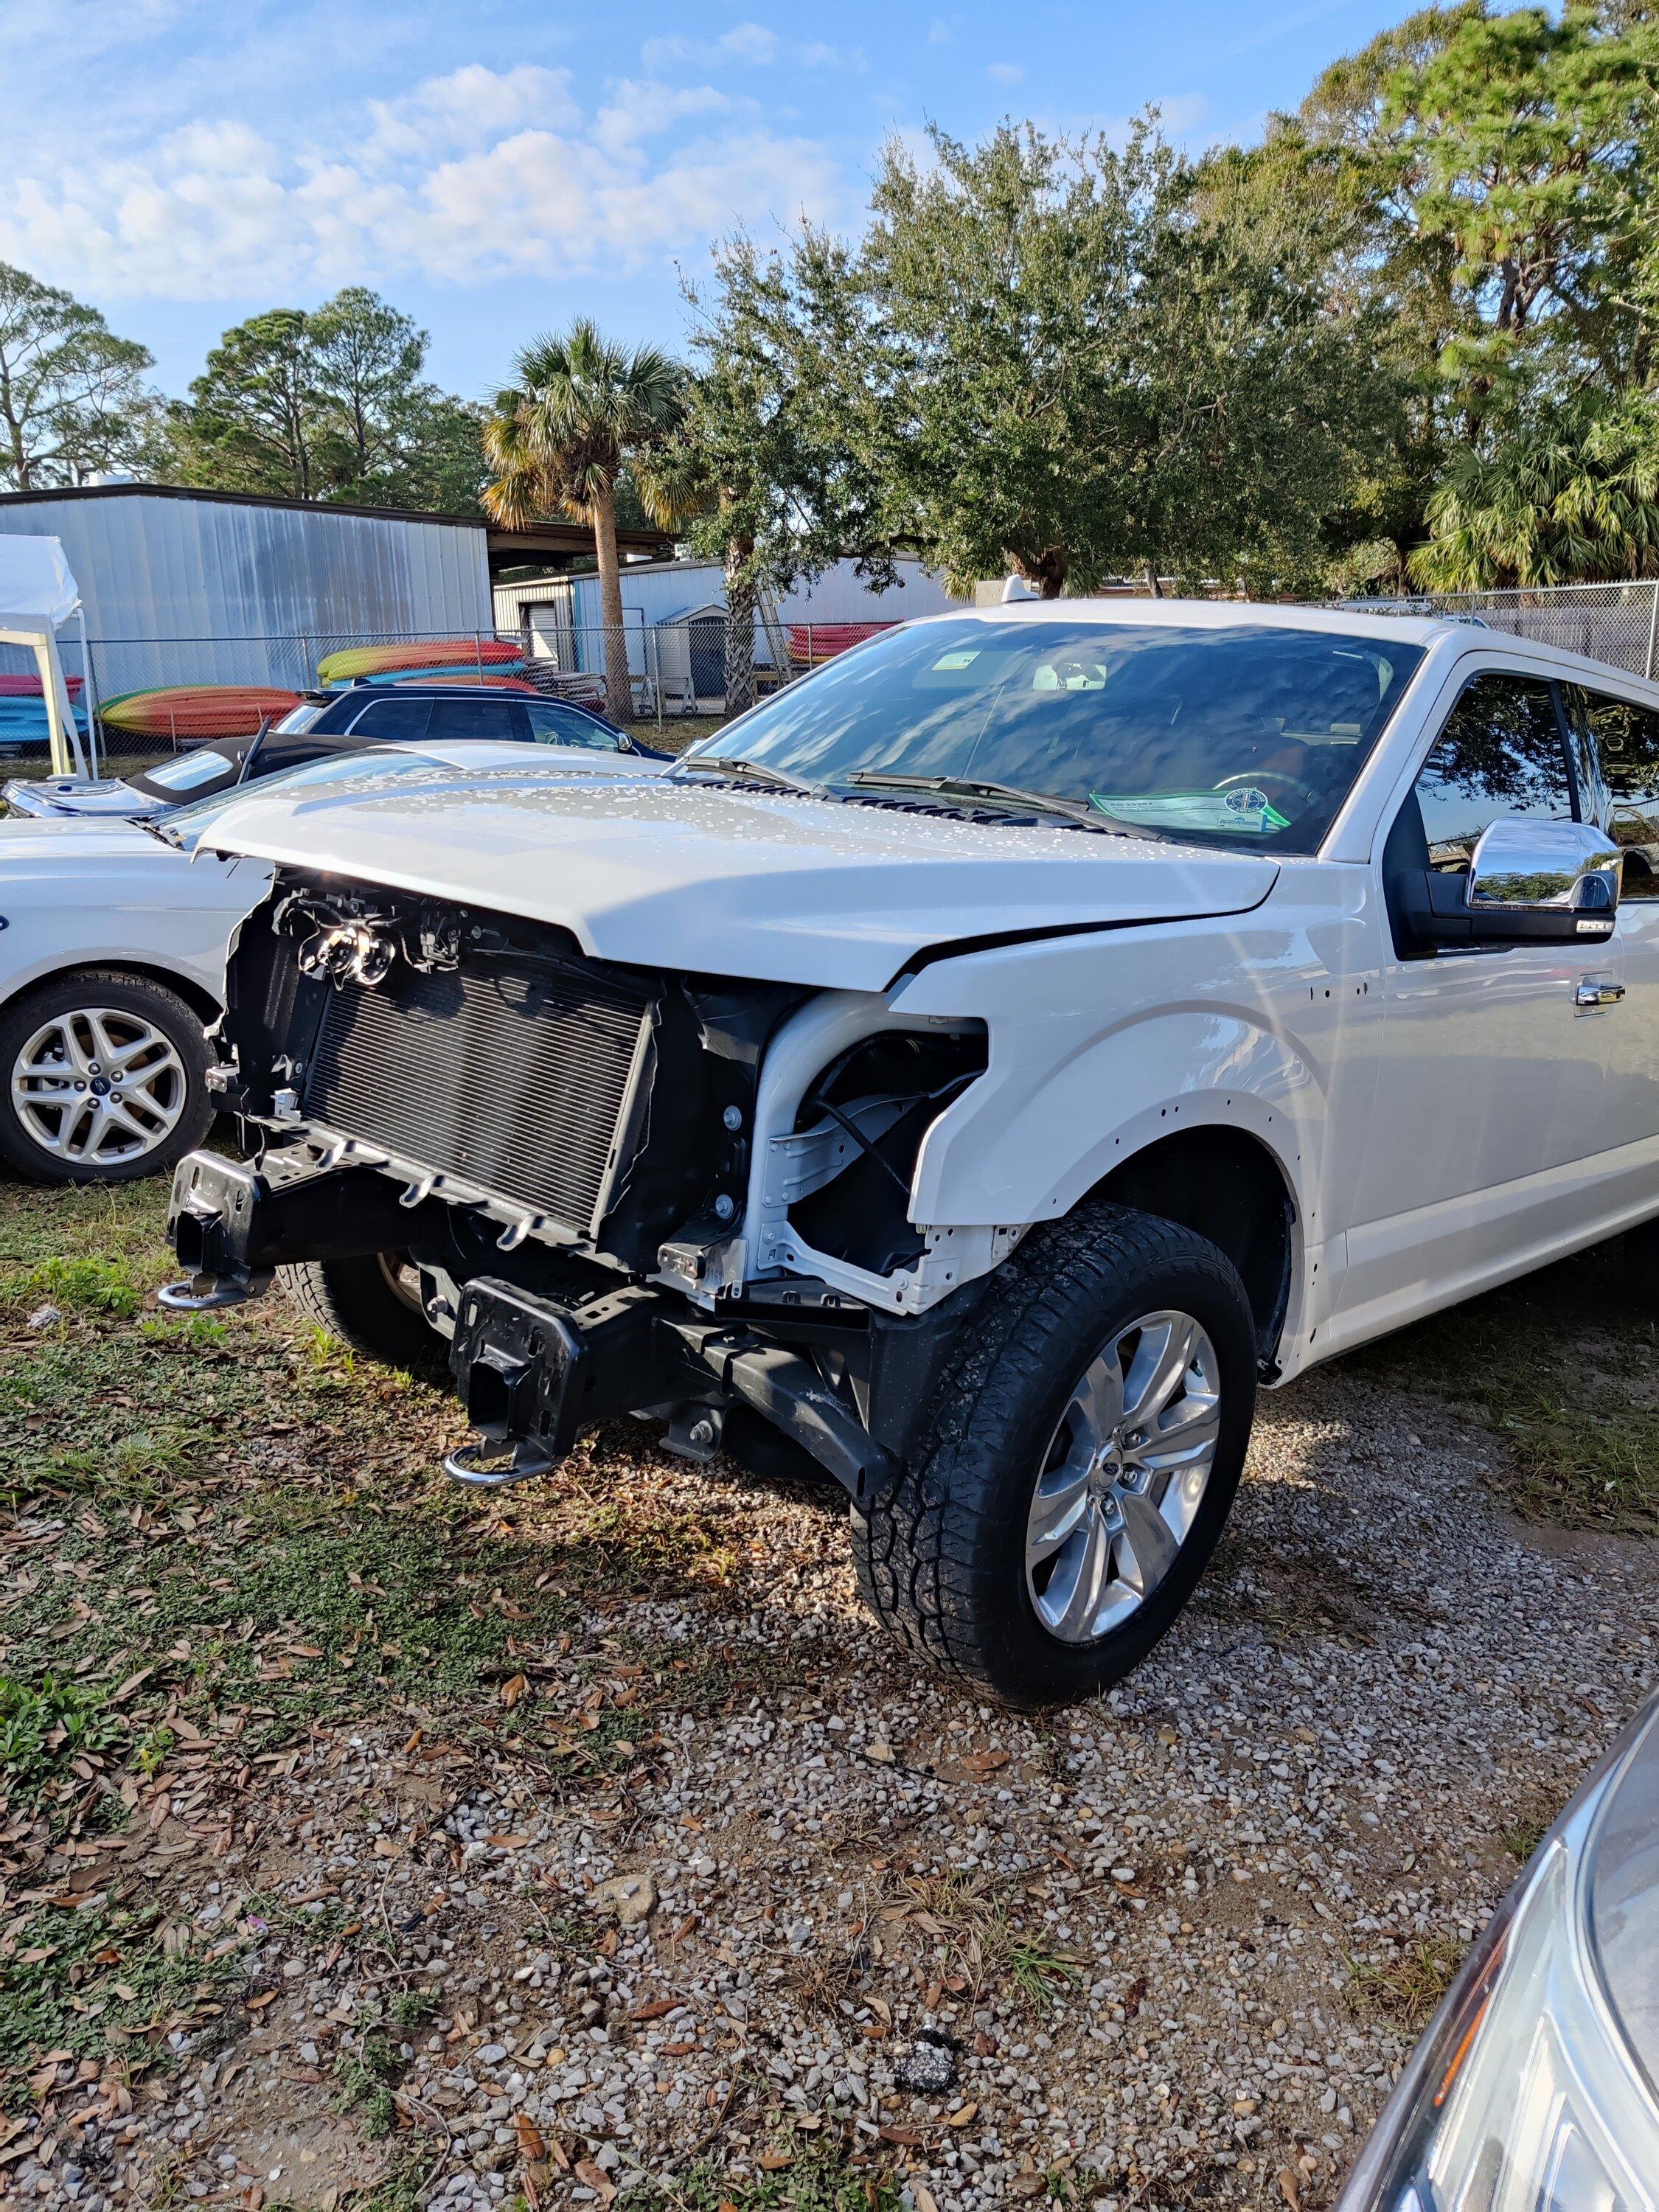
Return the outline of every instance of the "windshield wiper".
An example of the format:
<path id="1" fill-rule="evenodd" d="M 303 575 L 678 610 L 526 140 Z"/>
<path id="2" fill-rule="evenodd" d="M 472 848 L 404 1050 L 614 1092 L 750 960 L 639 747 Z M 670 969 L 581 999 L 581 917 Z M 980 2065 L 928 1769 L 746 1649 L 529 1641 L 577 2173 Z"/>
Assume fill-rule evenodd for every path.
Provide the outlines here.
<path id="1" fill-rule="evenodd" d="M 175 850 L 183 850 L 182 842 L 175 832 L 168 830 L 161 818 L 137 817 L 137 826 Z"/>
<path id="2" fill-rule="evenodd" d="M 863 769 L 853 771 L 846 781 L 857 786 L 917 791 L 945 797 L 979 798 L 1057 814 L 1109 835 L 1132 836 L 1137 834 L 1104 820 L 1089 803 L 986 779 L 939 775 L 922 776 Z"/>
<path id="3" fill-rule="evenodd" d="M 817 796 L 819 787 L 807 781 L 758 762 L 714 755 L 683 755 L 675 767 L 706 770 L 739 780 L 747 777 L 772 787 Z"/>

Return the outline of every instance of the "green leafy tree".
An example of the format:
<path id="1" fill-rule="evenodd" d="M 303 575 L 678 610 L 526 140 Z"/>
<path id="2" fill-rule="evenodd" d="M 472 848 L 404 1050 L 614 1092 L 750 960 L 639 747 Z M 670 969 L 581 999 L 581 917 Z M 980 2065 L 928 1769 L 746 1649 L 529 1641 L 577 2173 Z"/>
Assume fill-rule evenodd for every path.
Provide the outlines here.
<path id="1" fill-rule="evenodd" d="M 1071 143 L 1006 126 L 975 149 L 936 135 L 934 163 L 924 171 L 900 147 L 889 148 L 876 182 L 872 228 L 848 273 L 860 301 L 836 361 L 846 422 L 868 446 L 887 486 L 888 540 L 919 544 L 959 586 L 1009 568 L 1049 596 L 1128 573 L 1283 589 L 1322 577 L 1330 548 L 1327 524 L 1377 439 L 1390 397 L 1360 338 L 1362 319 L 1330 279 L 1334 242 L 1322 229 L 1311 182 L 1297 208 L 1280 207 L 1271 168 L 1243 154 L 1195 167 L 1172 153 L 1148 118 L 1120 152 L 1096 138 Z"/>
<path id="2" fill-rule="evenodd" d="M 138 457 L 153 425 L 158 402 L 142 380 L 154 362 L 147 348 L 112 333 L 100 312 L 12 265 L 0 263 L 0 483 L 19 492 L 75 484 L 98 471 L 130 465 Z"/>
<path id="3" fill-rule="evenodd" d="M 279 496 L 329 499 L 439 511 L 477 512 L 484 477 L 479 414 L 422 380 L 428 337 L 409 318 L 364 288 L 352 286 L 311 313 L 285 308 L 258 315 L 227 331 L 183 404 L 170 412 L 175 471 L 182 482 Z"/>
<path id="4" fill-rule="evenodd" d="M 208 356 L 204 374 L 191 383 L 190 402 L 176 406 L 173 416 L 180 482 L 224 489 L 307 500 L 322 496 L 327 483 L 322 449 L 327 431 L 315 388 L 307 315 L 300 310 L 276 310 L 259 314 L 229 330 Z"/>
<path id="5" fill-rule="evenodd" d="M 1344 191 L 1368 210 L 1352 279 L 1380 312 L 1378 343 L 1404 393 L 1391 489 L 1376 508 L 1401 555 L 1431 530 L 1437 545 L 1412 554 L 1412 574 L 1471 582 L 1542 571 L 1579 576 L 1627 573 L 1633 540 L 1617 516 L 1642 467 L 1625 402 L 1652 385 L 1659 283 L 1652 183 L 1659 170 L 1659 33 L 1651 6 L 1568 4 L 1558 14 L 1534 6 L 1501 13 L 1484 0 L 1423 9 L 1322 75 L 1290 130 L 1340 160 Z M 1547 502 L 1529 542 L 1521 507 L 1532 495 Z"/>
<path id="6" fill-rule="evenodd" d="M 499 394 L 483 427 L 484 450 L 492 474 L 483 496 L 487 510 L 501 522 L 515 527 L 556 511 L 575 515 L 592 526 L 600 582 L 606 684 L 611 713 L 620 719 L 631 714 L 631 690 L 622 605 L 617 537 L 617 486 L 625 467 L 647 514 L 665 524 L 673 520 L 675 487 L 653 470 L 683 415 L 685 375 L 680 365 L 654 346 L 629 349 L 606 340 L 586 317 L 562 333 L 544 336 L 517 356 L 514 386 Z"/>
<path id="7" fill-rule="evenodd" d="M 864 462 L 866 449 L 828 401 L 846 303 L 846 255 L 832 240 L 809 230 L 782 252 L 763 254 L 744 236 L 717 249 L 711 284 L 684 288 L 694 320 L 690 347 L 693 368 L 678 428 L 655 465 L 655 481 L 670 492 L 690 544 L 723 563 L 726 608 L 724 679 L 726 711 L 736 714 L 752 702 L 754 623 L 759 592 L 781 590 L 848 553 L 878 585 L 892 580 L 892 562 L 882 535 L 880 484 Z"/>
<path id="8" fill-rule="evenodd" d="M 848 274 L 862 305 L 846 318 L 854 344 L 839 366 L 846 416 L 871 436 L 887 487 L 890 535 L 916 539 L 958 586 L 1011 569 L 1049 596 L 1100 574 L 1122 534 L 1126 415 L 1139 311 L 1136 247 L 1144 202 L 1157 201 L 1170 157 L 1142 134 L 1121 156 L 1096 139 L 1074 147 L 1006 125 L 977 149 L 933 132 L 933 161 L 924 168 L 896 141 L 885 148 L 875 180 L 872 228 Z"/>
<path id="9" fill-rule="evenodd" d="M 449 512 L 477 511 L 486 476 L 482 451 L 482 414 L 422 380 L 429 339 L 411 319 L 365 288 L 350 286 L 307 318 L 313 392 L 325 422 L 325 464 L 334 496 L 359 501 Z"/>

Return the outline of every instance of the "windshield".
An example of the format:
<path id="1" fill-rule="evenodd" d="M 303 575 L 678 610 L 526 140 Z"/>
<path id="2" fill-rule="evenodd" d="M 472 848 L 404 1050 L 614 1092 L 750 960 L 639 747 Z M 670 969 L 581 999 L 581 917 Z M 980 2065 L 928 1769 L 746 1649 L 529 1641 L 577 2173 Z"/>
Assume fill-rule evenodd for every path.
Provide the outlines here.
<path id="1" fill-rule="evenodd" d="M 234 745 L 224 750 L 212 745 L 176 755 L 125 779 L 136 788 L 162 795 L 184 795 L 223 776 L 234 763 Z"/>
<path id="2" fill-rule="evenodd" d="M 1279 627 L 1208 629 L 1114 623 L 961 619 L 930 622 L 884 634 L 772 696 L 687 757 L 713 762 L 727 756 L 838 793 L 884 796 L 880 775 L 990 783 L 1083 805 L 1106 823 L 1201 842 L 1308 854 L 1316 849 L 1422 656 L 1405 643 Z"/>
<path id="3" fill-rule="evenodd" d="M 324 700 L 301 702 L 270 726 L 272 735 L 285 735 L 302 732 L 309 729 L 318 721 L 331 702 Z"/>

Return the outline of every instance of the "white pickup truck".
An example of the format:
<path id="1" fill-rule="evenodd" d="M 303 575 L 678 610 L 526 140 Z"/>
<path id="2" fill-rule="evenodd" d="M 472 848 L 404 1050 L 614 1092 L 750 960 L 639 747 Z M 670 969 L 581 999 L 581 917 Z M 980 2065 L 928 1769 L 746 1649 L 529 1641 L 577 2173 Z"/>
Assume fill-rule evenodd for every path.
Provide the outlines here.
<path id="1" fill-rule="evenodd" d="M 947 615 L 878 637 L 756 708 L 655 780 L 588 784 L 525 768 L 362 781 L 329 792 L 250 793 L 203 841 L 271 864 L 273 889 L 240 930 L 214 1080 L 250 1133 L 248 1163 L 193 1154 L 174 1183 L 175 1304 L 222 1304 L 284 1277 L 307 1310 L 362 1346 L 405 1360 L 444 1340 L 479 1439 L 449 1462 L 464 1480 L 519 1480 L 550 1467 L 584 1423 L 629 1411 L 664 1419 L 672 1449 L 835 1478 L 848 1490 L 860 1586 L 877 1616 L 975 1690 L 1030 1704 L 1086 1695 L 1135 1663 L 1176 1620 L 1218 1536 L 1237 1484 L 1258 1388 L 1659 1212 L 1659 688 L 1591 661 L 1455 622 L 1239 605 L 1058 602 Z"/>

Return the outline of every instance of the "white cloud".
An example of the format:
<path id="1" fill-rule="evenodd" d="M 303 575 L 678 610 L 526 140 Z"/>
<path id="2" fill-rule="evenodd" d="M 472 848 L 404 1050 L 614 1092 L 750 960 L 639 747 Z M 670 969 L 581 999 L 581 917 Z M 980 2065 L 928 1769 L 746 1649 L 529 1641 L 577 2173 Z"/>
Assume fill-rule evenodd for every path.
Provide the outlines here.
<path id="1" fill-rule="evenodd" d="M 578 100 L 568 70 L 523 66 L 496 71 L 475 64 L 422 82 L 398 98 L 363 101 L 362 129 L 330 131 L 311 145 L 267 137 L 241 123 L 191 122 L 137 149 L 76 143 L 72 161 L 34 161 L 0 198 L 0 256 L 94 295 L 210 301 L 289 289 L 306 297 L 347 282 L 386 283 L 404 271 L 462 282 L 515 270 L 545 277 L 623 270 L 684 252 L 738 225 L 842 215 L 847 183 L 826 147 L 759 120 L 753 107 L 711 86 L 622 80 L 590 115 Z"/>
<path id="2" fill-rule="evenodd" d="M 523 126 L 563 128 L 580 123 L 581 112 L 571 92 L 571 71 L 526 65 L 499 72 L 476 63 L 418 83 L 409 94 L 391 100 L 371 100 L 368 106 L 375 125 L 372 140 L 376 149 L 393 156 L 415 156 L 459 143 L 489 143 L 497 134 Z"/>
<path id="3" fill-rule="evenodd" d="M 779 42 L 775 33 L 754 22 L 746 22 L 732 27 L 714 40 L 699 40 L 679 35 L 648 39 L 641 51 L 645 68 L 653 71 L 689 63 L 711 67 L 728 61 L 762 66 L 772 64 L 778 58 Z"/>
<path id="4" fill-rule="evenodd" d="M 798 67 L 862 70 L 866 65 L 861 51 L 842 49 L 823 40 L 787 41 L 765 27 L 750 21 L 738 24 L 714 39 L 696 39 L 680 34 L 647 39 L 641 50 L 642 64 L 653 74 L 689 65 L 715 69 L 729 64 L 766 67 L 783 61 Z"/>
<path id="5" fill-rule="evenodd" d="M 1010 62 L 998 62 L 988 64 L 985 74 L 993 81 L 1012 86 L 1021 82 L 1025 73 L 1023 65 Z"/>

